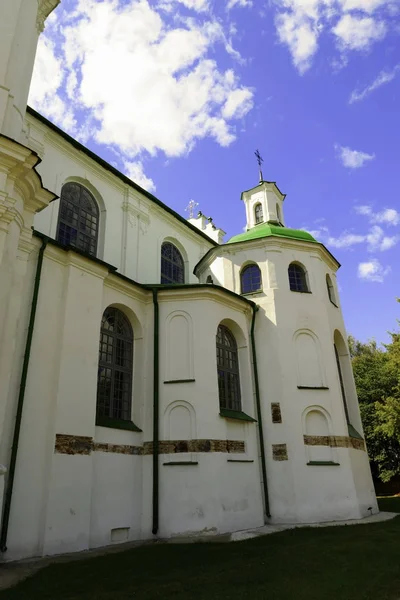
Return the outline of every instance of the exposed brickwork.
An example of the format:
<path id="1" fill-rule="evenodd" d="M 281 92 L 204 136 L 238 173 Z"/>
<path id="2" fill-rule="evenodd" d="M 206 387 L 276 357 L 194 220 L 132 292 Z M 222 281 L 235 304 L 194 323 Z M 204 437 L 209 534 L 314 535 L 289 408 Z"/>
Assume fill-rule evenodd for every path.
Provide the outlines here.
<path id="1" fill-rule="evenodd" d="M 271 403 L 271 408 L 272 422 L 275 423 L 282 423 L 282 418 L 280 406 L 280 403 Z"/>
<path id="2" fill-rule="evenodd" d="M 352 448 L 365 451 L 366 449 L 364 440 L 347 436 L 310 436 L 304 435 L 304 444 L 316 446 L 317 445 L 327 446 L 341 448 Z"/>
<path id="3" fill-rule="evenodd" d="M 273 456 L 273 460 L 278 461 L 284 461 L 288 460 L 287 444 L 273 444 L 272 446 Z"/>
<path id="4" fill-rule="evenodd" d="M 115 453 L 129 455 L 153 455 L 153 442 L 144 442 L 143 446 L 136 446 L 96 442 L 90 437 L 78 436 L 63 434 L 56 434 L 55 451 L 57 453 L 76 455 L 89 455 L 92 451 L 110 453 Z M 221 440 L 197 439 L 193 440 L 185 440 L 159 441 L 159 454 L 175 454 L 191 452 L 200 453 L 213 453 L 217 452 L 226 453 L 245 453 L 245 442 L 238 440 Z"/>

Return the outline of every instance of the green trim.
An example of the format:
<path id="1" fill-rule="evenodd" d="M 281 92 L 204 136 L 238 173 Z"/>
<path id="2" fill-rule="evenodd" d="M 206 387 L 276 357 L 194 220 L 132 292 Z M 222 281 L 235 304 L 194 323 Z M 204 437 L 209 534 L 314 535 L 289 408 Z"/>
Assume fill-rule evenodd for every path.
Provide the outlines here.
<path id="1" fill-rule="evenodd" d="M 254 460 L 236 459 L 227 459 L 227 462 L 232 463 L 254 463 Z"/>
<path id="2" fill-rule="evenodd" d="M 265 509 L 265 514 L 268 519 L 271 515 L 270 512 L 269 501 L 267 475 L 265 450 L 263 430 L 262 412 L 261 405 L 259 385 L 257 359 L 255 337 L 255 326 L 256 314 L 259 309 L 259 307 L 255 305 L 253 309 L 251 328 L 251 342 L 253 362 L 253 368 L 256 402 L 256 406 L 258 421 L 259 443 L 260 447 L 261 463 L 262 481 Z"/>
<path id="3" fill-rule="evenodd" d="M 41 122 L 63 138 L 70 144 L 79 151 L 85 154 L 103 168 L 111 173 L 126 184 L 138 191 L 182 223 L 193 232 L 205 239 L 213 246 L 219 245 L 206 234 L 193 225 L 172 209 L 167 206 L 156 197 L 149 192 L 142 188 L 103 159 L 91 151 L 32 108 L 28 106 L 26 112 Z"/>
<path id="4" fill-rule="evenodd" d="M 195 379 L 182 379 L 180 380 L 167 380 L 162 383 L 167 384 L 175 384 L 186 383 L 190 383 L 195 382 Z"/>
<path id="5" fill-rule="evenodd" d="M 41 246 L 38 255 L 29 321 L 23 362 L 15 422 L 6 490 L 5 489 L 4 507 L 0 538 L 0 548 L 1 552 L 7 552 L 7 541 L 8 529 L 12 498 L 18 450 L 21 425 L 25 394 L 34 328 L 38 301 L 39 291 L 44 254 L 48 241 L 48 237 L 43 237 Z"/>
<path id="6" fill-rule="evenodd" d="M 340 466 L 340 463 L 335 462 L 331 461 L 310 461 L 306 464 L 309 466 Z"/>
<path id="7" fill-rule="evenodd" d="M 257 422 L 255 419 L 245 413 L 241 411 L 232 410 L 228 409 L 220 408 L 220 416 L 226 418 L 251 422 Z"/>
<path id="8" fill-rule="evenodd" d="M 323 386 L 297 386 L 298 389 L 316 390 L 329 390 L 329 387 Z"/>
<path id="9" fill-rule="evenodd" d="M 348 424 L 348 430 L 349 436 L 357 439 L 364 440 L 364 439 L 353 426 L 349 423 Z"/>
<path id="10" fill-rule="evenodd" d="M 153 299 L 154 314 L 153 349 L 153 437 L 153 478 L 152 501 L 152 532 L 154 536 L 158 533 L 159 523 L 159 307 L 157 293 L 157 289 L 152 289 Z"/>
<path id="11" fill-rule="evenodd" d="M 181 461 L 179 462 L 169 462 L 163 463 L 163 466 L 185 466 L 190 465 L 188 466 L 194 465 L 198 465 L 199 463 L 195 461 Z"/>
<path id="12" fill-rule="evenodd" d="M 96 426 L 98 426 L 116 429 L 127 430 L 138 432 L 142 432 L 143 431 L 130 420 L 119 419 L 103 416 L 96 416 Z"/>
<path id="13" fill-rule="evenodd" d="M 314 243 L 318 243 L 311 234 L 303 230 L 293 229 L 274 224 L 271 222 L 267 222 L 256 225 L 244 233 L 239 234 L 229 239 L 227 244 L 248 241 L 256 239 L 274 236 Z"/>

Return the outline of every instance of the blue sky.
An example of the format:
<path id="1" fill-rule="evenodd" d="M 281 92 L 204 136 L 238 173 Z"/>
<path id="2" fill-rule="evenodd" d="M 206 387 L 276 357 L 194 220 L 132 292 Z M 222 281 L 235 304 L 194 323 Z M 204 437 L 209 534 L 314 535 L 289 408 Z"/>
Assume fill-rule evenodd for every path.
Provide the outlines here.
<path id="1" fill-rule="evenodd" d="M 254 149 L 259 148 L 264 158 L 264 179 L 275 181 L 286 195 L 285 208 L 286 225 L 311 230 L 342 263 L 338 278 L 347 330 L 360 339 L 387 340 L 386 331 L 397 327 L 399 287 L 400 207 L 397 179 L 399 169 L 400 105 L 400 5 L 398 0 L 277 0 L 273 2 L 255 0 L 63 0 L 48 21 L 39 44 L 29 102 L 36 109 L 183 215 L 191 198 L 229 237 L 244 230 L 245 214 L 239 193 L 258 183 Z"/>

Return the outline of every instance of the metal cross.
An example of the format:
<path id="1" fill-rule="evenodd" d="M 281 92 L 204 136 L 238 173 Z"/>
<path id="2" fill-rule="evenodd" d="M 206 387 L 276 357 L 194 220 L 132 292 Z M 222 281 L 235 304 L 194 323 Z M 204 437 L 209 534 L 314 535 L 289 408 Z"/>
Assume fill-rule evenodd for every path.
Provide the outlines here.
<path id="1" fill-rule="evenodd" d="M 260 184 L 263 180 L 262 168 L 262 164 L 264 161 L 258 149 L 257 149 L 254 154 L 255 154 L 259 166 Z"/>
<path id="2" fill-rule="evenodd" d="M 189 212 L 189 217 L 191 220 L 194 216 L 194 212 L 196 207 L 200 205 L 192 199 L 189 203 L 185 209 L 186 212 Z"/>

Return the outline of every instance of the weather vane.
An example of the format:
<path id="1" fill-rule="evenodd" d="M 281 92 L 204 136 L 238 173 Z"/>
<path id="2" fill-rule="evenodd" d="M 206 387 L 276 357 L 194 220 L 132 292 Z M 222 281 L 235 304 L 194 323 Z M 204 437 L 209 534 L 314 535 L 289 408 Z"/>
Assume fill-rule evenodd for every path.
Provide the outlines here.
<path id="1" fill-rule="evenodd" d="M 185 209 L 186 212 L 189 212 L 189 217 L 191 220 L 194 216 L 194 212 L 196 207 L 200 205 L 192 199 L 189 203 Z"/>
<path id="2" fill-rule="evenodd" d="M 263 180 L 262 167 L 263 159 L 258 149 L 257 149 L 254 154 L 255 154 L 259 167 L 260 184 Z"/>

